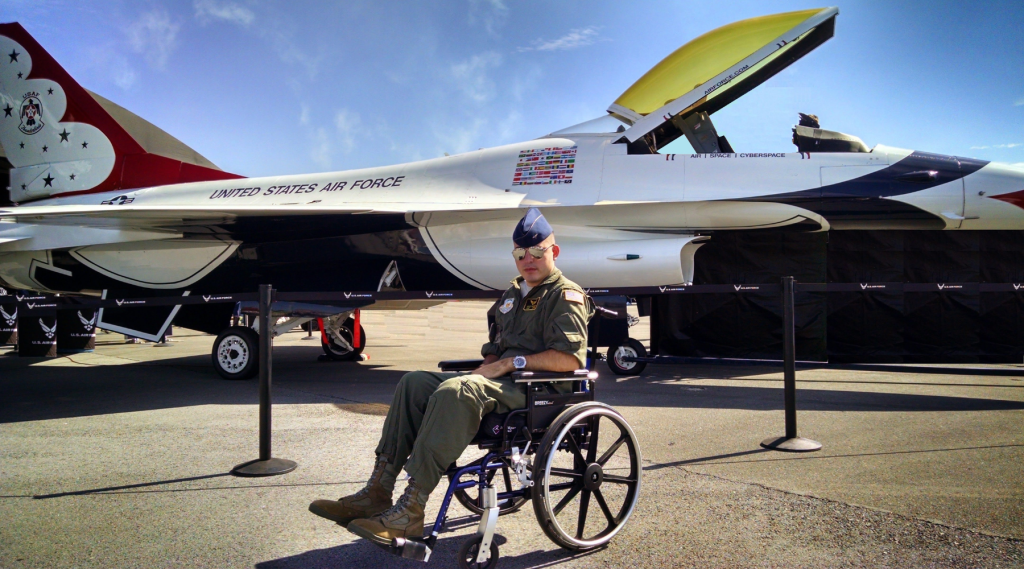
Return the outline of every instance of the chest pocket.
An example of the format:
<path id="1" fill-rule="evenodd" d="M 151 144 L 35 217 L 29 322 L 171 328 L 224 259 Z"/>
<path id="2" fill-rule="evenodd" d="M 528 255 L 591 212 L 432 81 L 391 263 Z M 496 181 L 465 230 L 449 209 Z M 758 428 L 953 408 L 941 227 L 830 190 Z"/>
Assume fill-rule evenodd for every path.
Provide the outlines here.
<path id="1" fill-rule="evenodd" d="M 518 308 L 518 304 L 513 297 L 509 296 L 502 299 L 495 313 L 495 323 L 501 332 L 502 338 L 507 346 L 507 338 L 510 333 L 514 333 L 513 324 L 515 313 Z M 514 301 L 509 310 L 503 312 L 503 308 L 506 304 L 507 299 Z"/>

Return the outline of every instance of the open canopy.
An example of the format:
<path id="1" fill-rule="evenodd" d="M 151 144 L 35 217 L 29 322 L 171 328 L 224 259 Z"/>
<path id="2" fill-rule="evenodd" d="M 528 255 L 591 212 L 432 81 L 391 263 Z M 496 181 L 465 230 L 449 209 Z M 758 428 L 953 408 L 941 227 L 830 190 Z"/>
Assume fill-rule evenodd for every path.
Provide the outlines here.
<path id="1" fill-rule="evenodd" d="M 768 79 L 832 37 L 838 9 L 833 7 L 769 15 L 732 23 L 707 33 L 685 44 L 656 65 L 623 93 L 607 110 L 633 126 L 624 133 L 631 143 L 647 136 L 652 147 L 659 148 L 682 134 L 681 120 L 695 113 L 713 113 Z"/>

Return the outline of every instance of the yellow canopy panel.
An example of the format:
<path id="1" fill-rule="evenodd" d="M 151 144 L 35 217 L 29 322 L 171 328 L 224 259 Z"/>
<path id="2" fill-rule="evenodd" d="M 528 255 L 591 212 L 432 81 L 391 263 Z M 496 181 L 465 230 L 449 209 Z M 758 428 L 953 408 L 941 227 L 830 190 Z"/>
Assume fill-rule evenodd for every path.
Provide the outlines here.
<path id="1" fill-rule="evenodd" d="M 732 23 L 709 32 L 685 44 L 656 65 L 632 85 L 614 103 L 608 110 L 633 122 L 657 111 L 677 113 L 716 91 L 728 88 L 730 84 L 764 66 L 763 61 L 771 61 L 808 35 L 811 30 L 835 17 L 838 8 L 819 8 L 764 16 Z M 686 96 L 679 108 L 663 109 L 671 103 Z"/>

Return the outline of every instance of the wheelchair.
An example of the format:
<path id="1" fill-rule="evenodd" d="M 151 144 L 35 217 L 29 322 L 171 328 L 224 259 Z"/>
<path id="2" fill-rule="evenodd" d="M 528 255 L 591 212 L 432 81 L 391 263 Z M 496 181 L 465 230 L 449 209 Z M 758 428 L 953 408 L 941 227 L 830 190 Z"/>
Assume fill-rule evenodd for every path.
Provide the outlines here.
<path id="1" fill-rule="evenodd" d="M 485 415 L 473 442 L 485 455 L 463 466 L 451 465 L 445 473 L 449 484 L 433 527 L 423 539 L 393 539 L 390 553 L 426 562 L 446 522 L 452 498 L 481 518 L 475 535 L 463 544 L 457 556 L 460 568 L 491 569 L 497 565 L 499 553 L 494 537 L 498 516 L 514 513 L 530 501 L 542 531 L 558 546 L 578 553 L 606 545 L 623 527 L 635 509 L 641 486 L 641 456 L 637 438 L 625 419 L 613 407 L 594 401 L 597 373 L 584 369 L 566 373 L 521 371 L 511 374 L 515 382 L 527 386 L 527 403 L 524 409 Z M 470 371 L 482 365 L 482 360 L 440 361 L 440 371 Z"/>

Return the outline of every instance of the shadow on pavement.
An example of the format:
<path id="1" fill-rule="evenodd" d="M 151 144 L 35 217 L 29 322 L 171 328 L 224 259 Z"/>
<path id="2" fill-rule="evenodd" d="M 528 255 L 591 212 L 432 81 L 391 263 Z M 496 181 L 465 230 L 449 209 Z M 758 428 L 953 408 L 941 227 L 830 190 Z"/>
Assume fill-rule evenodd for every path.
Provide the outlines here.
<path id="1" fill-rule="evenodd" d="M 658 379 L 648 379 L 640 377 L 620 384 L 602 384 L 597 382 L 597 398 L 611 405 L 711 409 L 730 409 L 771 411 L 784 409 L 783 387 L 758 387 L 665 383 Z M 1024 401 L 917 394 L 835 390 L 802 389 L 798 386 L 796 393 L 798 410 L 805 411 L 897 412 L 918 411 L 987 411 L 1024 409 Z"/>
<path id="2" fill-rule="evenodd" d="M 801 460 L 815 460 L 849 458 L 858 458 L 880 456 L 935 453 L 1024 447 L 1024 444 L 1005 444 L 1003 445 L 994 445 L 914 450 L 891 451 L 887 452 L 839 454 L 832 455 L 826 454 L 797 454 L 781 455 L 767 449 L 758 449 L 664 463 L 659 463 L 646 466 L 642 470 L 650 471 L 673 467 L 707 463 L 709 465 L 736 464 L 740 463 L 773 462 Z M 749 460 L 720 460 L 743 456 L 766 453 L 770 453 L 770 457 L 756 458 Z"/>
<path id="3" fill-rule="evenodd" d="M 0 373 L 0 424 L 205 405 L 253 405 L 258 403 L 258 382 L 254 380 L 230 381 L 221 379 L 209 362 L 208 356 L 186 356 L 156 361 L 108 365 L 59 366 L 31 365 L 41 360 L 5 361 Z M 389 403 L 395 385 L 406 371 L 368 363 L 340 362 L 319 363 L 308 357 L 310 349 L 284 347 L 275 349 L 275 358 L 279 363 L 274 367 L 273 386 L 275 403 L 297 404 L 328 403 L 363 405 Z"/>
<path id="4" fill-rule="evenodd" d="M 312 550 L 300 554 L 259 563 L 255 565 L 255 569 L 301 569 L 351 567 L 456 567 L 459 548 L 471 535 L 459 535 L 439 539 L 427 564 L 397 557 L 363 540 L 331 548 Z M 548 551 L 538 550 L 515 556 L 505 557 L 499 552 L 498 565 L 503 569 L 537 569 L 554 566 L 571 559 L 583 558 L 604 549 L 600 548 L 589 552 L 575 553 L 560 549 Z M 504 544 L 506 540 L 503 536 L 496 534 L 495 541 L 499 546 Z M 545 539 L 538 527 L 538 539 Z"/>
<path id="5" fill-rule="evenodd" d="M 0 424 L 216 404 L 223 405 L 254 405 L 258 403 L 257 381 L 228 381 L 220 378 L 202 356 L 186 357 L 111 366 L 49 366 L 5 365 L 0 387 Z M 320 363 L 306 359 L 309 349 L 285 347 L 275 351 L 274 402 L 284 404 L 334 404 L 340 409 L 382 416 L 399 379 L 408 371 L 361 362 Z M 642 376 L 616 382 L 604 368 L 597 384 L 598 399 L 612 405 L 704 409 L 726 409 L 774 411 L 784 409 L 783 386 L 726 386 L 677 381 L 659 376 Z M 1024 401 L 922 394 L 797 388 L 797 409 L 804 411 L 899 412 L 992 411 L 1024 409 Z M 719 368 L 716 374 L 700 373 L 703 379 L 729 379 L 737 371 Z M 748 367 L 741 375 L 752 374 Z"/>

